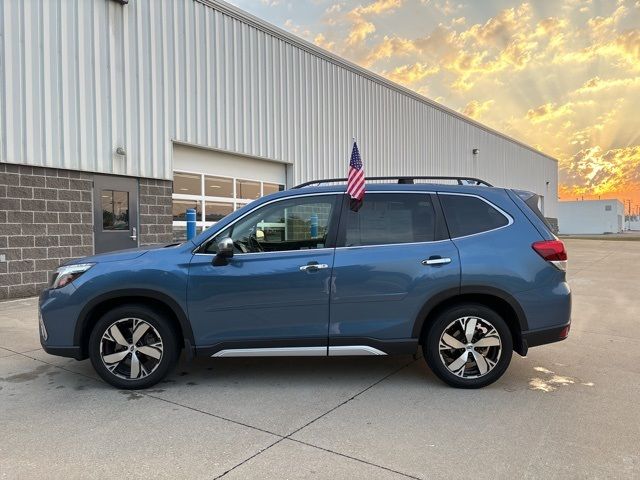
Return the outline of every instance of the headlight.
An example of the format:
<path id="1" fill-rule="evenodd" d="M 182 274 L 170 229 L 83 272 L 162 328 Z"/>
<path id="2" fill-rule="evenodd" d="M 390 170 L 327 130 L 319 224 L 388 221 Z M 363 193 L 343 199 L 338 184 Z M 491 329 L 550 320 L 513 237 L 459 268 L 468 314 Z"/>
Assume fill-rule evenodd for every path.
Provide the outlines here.
<path id="1" fill-rule="evenodd" d="M 88 263 L 86 264 L 79 264 L 59 267 L 56 271 L 53 277 L 50 288 L 53 289 L 61 288 L 71 283 L 95 264 L 91 263 Z"/>

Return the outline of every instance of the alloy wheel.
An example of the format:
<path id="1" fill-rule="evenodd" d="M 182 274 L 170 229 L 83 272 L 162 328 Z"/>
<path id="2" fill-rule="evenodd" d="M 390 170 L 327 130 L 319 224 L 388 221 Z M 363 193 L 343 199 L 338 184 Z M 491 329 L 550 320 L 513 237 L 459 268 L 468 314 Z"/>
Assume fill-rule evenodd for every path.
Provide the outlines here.
<path id="1" fill-rule="evenodd" d="M 495 327 L 487 320 L 474 316 L 465 316 L 452 321 L 444 330 L 439 340 L 439 353 L 441 361 L 450 372 L 459 377 L 467 379 L 479 378 L 491 372 L 499 362 L 502 351 L 502 342 L 499 334 Z"/>
<path id="2" fill-rule="evenodd" d="M 101 338 L 100 345 L 100 356 L 104 365 L 113 375 L 126 380 L 134 380 L 146 377 L 155 371 L 160 364 L 163 356 L 163 343 L 159 333 L 150 323 L 138 318 L 123 318 L 112 323 L 105 331 Z"/>

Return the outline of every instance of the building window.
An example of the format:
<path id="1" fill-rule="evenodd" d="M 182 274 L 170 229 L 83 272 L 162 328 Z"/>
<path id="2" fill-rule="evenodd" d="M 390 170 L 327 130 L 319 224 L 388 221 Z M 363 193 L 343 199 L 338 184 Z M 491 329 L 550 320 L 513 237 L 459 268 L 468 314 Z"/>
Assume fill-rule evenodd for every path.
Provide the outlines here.
<path id="1" fill-rule="evenodd" d="M 234 198 L 233 179 L 229 178 L 209 176 L 205 176 L 205 196 L 211 197 L 215 197 Z"/>
<path id="2" fill-rule="evenodd" d="M 173 220 L 186 222 L 186 209 L 196 209 L 196 219 L 200 218 L 202 213 L 202 206 L 200 201 L 194 200 L 179 200 L 173 199 Z"/>
<path id="3" fill-rule="evenodd" d="M 199 174 L 180 173 L 174 172 L 174 181 L 173 186 L 174 194 L 189 195 L 202 195 L 202 186 L 201 175 Z"/>
<path id="4" fill-rule="evenodd" d="M 173 196 L 173 214 L 174 232 L 186 228 L 186 209 L 191 208 L 196 209 L 197 230 L 200 231 L 212 225 L 234 211 L 243 207 L 252 201 L 262 196 L 284 190 L 285 186 L 281 184 L 265 182 L 259 180 L 208 175 L 196 172 L 174 171 Z"/>
<path id="5" fill-rule="evenodd" d="M 261 195 L 261 183 L 259 182 L 246 180 L 236 179 L 236 197 L 240 199 L 248 199 L 253 200 L 258 198 L 263 195 Z"/>
<path id="6" fill-rule="evenodd" d="M 220 220 L 226 216 L 234 211 L 234 207 L 233 203 L 226 203 L 205 201 L 205 210 L 204 214 L 206 222 L 216 222 Z"/>
<path id="7" fill-rule="evenodd" d="M 605 207 L 605 211 L 610 211 L 612 210 L 612 206 L 610 205 L 606 205 Z"/>

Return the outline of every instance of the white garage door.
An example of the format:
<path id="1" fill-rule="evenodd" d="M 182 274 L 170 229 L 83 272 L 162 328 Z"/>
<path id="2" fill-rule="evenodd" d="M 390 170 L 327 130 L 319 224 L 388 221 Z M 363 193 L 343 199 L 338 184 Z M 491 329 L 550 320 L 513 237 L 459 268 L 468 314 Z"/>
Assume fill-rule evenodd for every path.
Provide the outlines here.
<path id="1" fill-rule="evenodd" d="M 285 164 L 182 145 L 174 144 L 173 157 L 174 182 L 173 187 L 173 211 L 174 229 L 181 231 L 186 224 L 186 208 L 196 208 L 199 229 L 210 226 L 231 212 L 264 195 L 284 190 L 286 183 L 286 168 Z"/>

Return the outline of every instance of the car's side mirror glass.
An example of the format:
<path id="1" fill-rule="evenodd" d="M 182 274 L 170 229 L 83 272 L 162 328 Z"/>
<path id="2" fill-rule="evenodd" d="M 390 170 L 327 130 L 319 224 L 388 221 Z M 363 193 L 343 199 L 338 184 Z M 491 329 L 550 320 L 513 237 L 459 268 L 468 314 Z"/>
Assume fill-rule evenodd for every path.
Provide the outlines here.
<path id="1" fill-rule="evenodd" d="M 229 237 L 224 237 L 218 241 L 217 246 L 217 256 L 224 258 L 229 258 L 233 257 L 234 253 L 234 245 L 233 240 Z"/>

